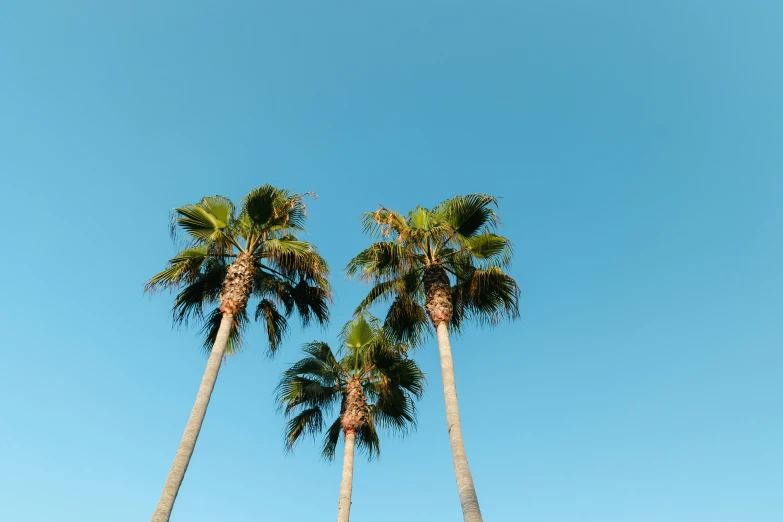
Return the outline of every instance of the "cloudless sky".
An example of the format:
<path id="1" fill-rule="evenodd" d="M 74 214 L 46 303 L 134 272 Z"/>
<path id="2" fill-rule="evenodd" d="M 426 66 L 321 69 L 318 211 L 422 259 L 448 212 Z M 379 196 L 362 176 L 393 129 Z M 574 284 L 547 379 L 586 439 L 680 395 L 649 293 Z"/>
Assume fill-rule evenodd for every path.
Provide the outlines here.
<path id="1" fill-rule="evenodd" d="M 367 288 L 346 279 L 341 268 L 370 240 L 360 234 L 359 214 L 381 204 L 402 211 L 468 192 L 499 195 L 502 230 L 515 244 L 513 274 L 522 287 L 521 318 L 492 330 L 477 329 L 452 340 L 465 440 L 485 520 L 553 522 L 778 522 L 783 519 L 783 173 L 783 4 L 775 0 L 322 2 L 64 1 L 9 0 L 0 4 L 0 192 L 5 223 L 1 255 L 2 392 L 0 396 L 0 519 L 4 522 L 136 522 L 151 517 L 206 365 L 197 329 L 171 329 L 171 295 L 143 296 L 143 283 L 175 253 L 167 232 L 170 209 L 218 192 L 237 201 L 251 188 L 266 183 L 320 196 L 308 204 L 308 234 L 331 264 L 337 297 L 330 328 L 293 329 L 277 358 L 267 359 L 260 326 L 252 329 L 243 352 L 224 365 L 171 521 L 175 522 L 319 521 L 335 518 L 341 463 L 325 464 L 308 440 L 290 457 L 283 452 L 282 419 L 274 410 L 273 388 L 283 367 L 298 359 L 302 342 L 333 339 Z M 379 462 L 356 461 L 353 521 L 460 521 L 443 409 L 435 341 L 415 354 L 429 378 L 417 432 L 406 439 L 384 438 Z"/>

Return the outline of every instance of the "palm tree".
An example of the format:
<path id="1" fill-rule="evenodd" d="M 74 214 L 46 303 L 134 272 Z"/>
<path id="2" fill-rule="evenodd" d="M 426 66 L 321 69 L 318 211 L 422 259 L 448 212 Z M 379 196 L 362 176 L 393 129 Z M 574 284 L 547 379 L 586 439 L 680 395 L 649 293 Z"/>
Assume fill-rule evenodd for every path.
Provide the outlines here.
<path id="1" fill-rule="evenodd" d="M 278 399 L 287 417 L 291 417 L 286 425 L 285 434 L 286 447 L 290 450 L 305 435 L 316 435 L 324 429 L 324 416 L 340 404 L 339 415 L 326 430 L 322 451 L 324 458 L 333 460 L 341 431 L 344 437 L 345 449 L 337 521 L 345 522 L 349 521 L 353 475 L 354 450 L 356 446 L 371 458 L 378 455 L 380 450 L 377 427 L 403 432 L 415 425 L 415 411 L 413 399 L 422 396 L 424 376 L 414 361 L 404 356 L 407 346 L 403 343 L 393 343 L 385 336 L 380 322 L 369 316 L 360 315 L 346 325 L 341 334 L 342 343 L 345 347 L 339 360 L 325 342 L 306 343 L 303 350 L 307 355 L 284 373 L 278 386 Z"/>
<path id="2" fill-rule="evenodd" d="M 417 207 L 405 216 L 382 207 L 375 212 L 365 213 L 362 218 L 365 232 L 375 232 L 380 239 L 351 260 L 346 268 L 348 274 L 373 285 L 357 312 L 379 300 L 391 301 L 384 323 L 385 330 L 394 338 L 416 345 L 431 332 L 426 324 L 431 323 L 436 332 L 440 356 L 447 424 L 459 496 L 465 521 L 478 522 L 482 520 L 477 497 L 464 448 L 457 398 L 453 363 L 448 331 L 458 331 L 469 320 L 491 325 L 504 318 L 518 317 L 518 284 L 503 270 L 510 265 L 512 250 L 508 239 L 494 233 L 498 223 L 495 197 L 481 194 L 471 194 L 446 200 L 433 209 Z"/>
<path id="3" fill-rule="evenodd" d="M 172 220 L 172 236 L 186 247 L 169 261 L 167 268 L 150 279 L 144 288 L 148 293 L 164 289 L 178 290 L 172 311 L 175 324 L 187 324 L 190 319 L 204 320 L 205 347 L 209 352 L 209 358 L 193 408 L 157 507 L 152 517 L 153 522 L 167 522 L 189 463 L 224 356 L 237 352 L 241 346 L 243 330 L 249 321 L 247 306 L 250 299 L 255 298 L 254 318 L 265 326 L 270 354 L 276 352 L 288 327 L 287 319 L 296 311 L 304 327 L 313 320 L 323 325 L 328 322 L 331 291 L 327 278 L 328 266 L 311 244 L 298 240 L 294 234 L 303 230 L 305 219 L 305 207 L 301 195 L 265 185 L 253 190 L 244 198 L 238 213 L 230 200 L 221 196 L 205 197 L 198 203 L 175 208 Z"/>

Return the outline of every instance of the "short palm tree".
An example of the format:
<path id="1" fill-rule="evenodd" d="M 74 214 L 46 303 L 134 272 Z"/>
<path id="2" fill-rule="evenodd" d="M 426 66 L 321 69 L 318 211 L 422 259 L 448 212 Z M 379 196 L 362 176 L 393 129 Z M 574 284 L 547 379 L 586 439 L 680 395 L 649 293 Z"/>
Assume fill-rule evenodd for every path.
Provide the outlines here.
<path id="1" fill-rule="evenodd" d="M 507 239 L 494 233 L 498 222 L 495 197 L 481 194 L 471 194 L 446 200 L 433 209 L 418 207 L 404 216 L 384 208 L 363 215 L 364 231 L 378 234 L 379 240 L 353 258 L 346 268 L 348 274 L 373 285 L 357 312 L 380 300 L 391 301 L 384 323 L 385 330 L 394 338 L 417 344 L 430 332 L 428 324 L 432 324 L 436 333 L 440 355 L 447 423 L 458 490 L 465 521 L 478 522 L 482 520 L 476 493 L 464 448 L 457 398 L 453 363 L 448 332 L 458 330 L 470 319 L 486 324 L 495 324 L 501 319 L 518 317 L 518 284 L 504 270 L 510 264 L 512 249 Z"/>
<path id="2" fill-rule="evenodd" d="M 316 435 L 325 428 L 324 417 L 340 405 L 339 415 L 326 430 L 321 454 L 327 459 L 333 459 L 341 432 L 345 442 L 343 469 L 338 508 L 337 522 L 348 522 L 350 513 L 355 445 L 367 453 L 370 458 L 380 453 L 377 427 L 403 432 L 415 425 L 414 398 L 420 397 L 423 390 L 424 377 L 415 362 L 404 355 L 407 349 L 406 344 L 390 342 L 378 321 L 369 316 L 360 315 L 346 325 L 341 335 L 344 347 L 337 358 L 327 343 L 315 342 L 305 345 L 304 352 L 308 355 L 284 373 L 278 387 L 278 399 L 287 416 L 292 418 L 286 423 L 285 442 L 289 450 L 306 434 Z"/>
<path id="3" fill-rule="evenodd" d="M 298 240 L 295 234 L 303 230 L 305 219 L 305 207 L 301 195 L 265 185 L 252 190 L 244 199 L 238 212 L 230 200 L 221 196 L 205 197 L 198 203 L 175 208 L 172 221 L 172 235 L 183 242 L 185 248 L 169 261 L 166 269 L 150 279 L 144 289 L 149 292 L 165 289 L 178 290 L 173 307 L 174 323 L 185 324 L 191 319 L 204 320 L 205 347 L 210 353 L 197 397 L 152 521 L 167 522 L 194 449 L 223 358 L 240 349 L 243 330 L 249 321 L 247 306 L 250 299 L 255 298 L 254 318 L 265 326 L 270 353 L 275 353 L 288 327 L 287 318 L 296 312 L 304 326 L 313 320 L 324 325 L 328 321 L 331 292 L 327 279 L 329 267 L 311 244 Z"/>

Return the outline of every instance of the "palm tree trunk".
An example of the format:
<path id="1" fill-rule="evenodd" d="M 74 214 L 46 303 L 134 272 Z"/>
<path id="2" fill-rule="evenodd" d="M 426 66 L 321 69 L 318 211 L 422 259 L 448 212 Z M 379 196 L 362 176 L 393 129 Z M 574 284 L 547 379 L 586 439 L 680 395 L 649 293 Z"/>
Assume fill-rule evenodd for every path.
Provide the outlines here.
<path id="1" fill-rule="evenodd" d="M 437 327 L 437 337 L 440 356 L 447 424 L 458 491 L 465 522 L 482 522 L 477 496 L 466 456 L 462 434 L 456 389 L 454 369 L 447 326 L 446 322 L 441 322 Z"/>
<path id="2" fill-rule="evenodd" d="M 233 314 L 224 314 L 211 352 L 206 367 L 190 417 L 187 424 L 173 463 L 163 489 L 161 497 L 151 520 L 153 522 L 168 522 L 174 505 L 175 500 L 194 450 L 195 446 L 218 374 L 233 322 Z"/>
<path id="3" fill-rule="evenodd" d="M 354 453 L 355 433 L 351 432 L 346 432 L 344 436 L 345 442 L 344 458 L 338 510 L 337 522 L 348 522 L 351 505 L 352 485 L 354 458 Z"/>

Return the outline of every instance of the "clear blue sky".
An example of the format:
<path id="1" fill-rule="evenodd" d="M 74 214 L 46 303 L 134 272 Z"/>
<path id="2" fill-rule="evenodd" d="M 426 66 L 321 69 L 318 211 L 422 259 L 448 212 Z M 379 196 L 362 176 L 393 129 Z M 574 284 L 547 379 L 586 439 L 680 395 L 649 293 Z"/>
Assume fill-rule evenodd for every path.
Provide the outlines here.
<path id="1" fill-rule="evenodd" d="M 135 522 L 151 516 L 190 410 L 205 362 L 195 330 L 171 330 L 169 296 L 143 297 L 142 285 L 174 252 L 167 233 L 169 210 L 215 192 L 237 199 L 262 182 L 320 195 L 309 207 L 309 235 L 332 265 L 338 299 L 329 330 L 293 331 L 276 360 L 265 359 L 260 328 L 253 329 L 246 350 L 224 366 L 172 520 L 176 522 L 328 520 L 335 516 L 341 466 L 324 464 L 309 443 L 286 457 L 271 394 L 281 369 L 298 358 L 301 342 L 333 338 L 365 290 L 340 272 L 350 257 L 369 241 L 360 234 L 358 215 L 380 203 L 402 211 L 476 190 L 501 196 L 502 230 L 517 247 L 512 273 L 524 289 L 519 322 L 466 334 L 453 342 L 467 449 L 486 520 L 553 522 L 778 522 L 783 519 L 783 321 L 783 5 L 773 0 L 414 2 L 9 1 L 0 8 L 0 189 L 6 221 L 2 269 L 3 392 L 0 396 L 0 520 L 7 522 Z M 417 355 L 430 380 L 417 433 L 405 440 L 383 439 L 381 461 L 356 466 L 353 513 L 355 520 L 428 522 L 461 518 L 446 435 L 436 351 L 431 343 Z"/>

